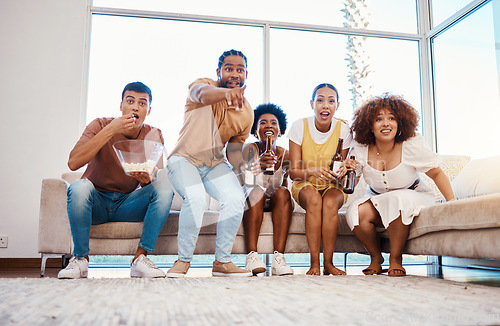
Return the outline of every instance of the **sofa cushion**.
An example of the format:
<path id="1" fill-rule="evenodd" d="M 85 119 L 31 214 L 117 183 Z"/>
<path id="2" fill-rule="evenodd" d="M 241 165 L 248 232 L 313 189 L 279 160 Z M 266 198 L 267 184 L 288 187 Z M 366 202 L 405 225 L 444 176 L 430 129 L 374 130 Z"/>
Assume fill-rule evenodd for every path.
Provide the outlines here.
<path id="1" fill-rule="evenodd" d="M 294 212 L 292 215 L 288 234 L 305 234 L 305 213 L 298 212 Z M 345 211 L 339 211 L 339 219 L 337 235 L 353 235 L 345 219 Z M 273 232 L 273 226 L 270 212 L 264 214 L 263 222 L 261 226 L 260 233 L 262 235 L 267 235 L 272 236 Z M 240 228 L 241 233 L 238 234 L 242 234 L 243 229 Z"/>
<path id="2" fill-rule="evenodd" d="M 450 230 L 465 230 L 495 228 L 500 228 L 499 207 L 500 197 L 500 193 L 481 196 L 437 204 L 429 207 L 422 208 L 419 215 L 414 220 L 411 226 L 408 239 L 412 239 L 429 233 Z M 460 239 L 457 239 L 456 245 L 460 245 Z"/>
<path id="3" fill-rule="evenodd" d="M 448 177 L 451 183 L 467 164 L 470 160 L 470 156 L 444 155 L 440 155 L 441 161 L 440 167 L 445 173 Z M 436 203 L 444 202 L 445 200 L 441 193 L 436 185 L 433 180 L 424 173 L 420 173 L 421 177 L 431 188 L 434 192 L 436 201 Z"/>
<path id="4" fill-rule="evenodd" d="M 464 167 L 464 168 L 452 182 L 452 187 L 456 198 L 458 199 L 478 196 L 487 194 L 500 193 L 500 156 L 499 156 L 473 160 Z"/>
<path id="5" fill-rule="evenodd" d="M 133 239 L 141 237 L 143 226 L 143 222 L 110 222 L 97 225 L 92 225 L 90 232 L 90 238 L 111 239 Z M 205 211 L 200 233 L 201 234 L 215 235 L 217 230 L 218 212 Z M 179 211 L 172 211 L 170 214 L 160 233 L 160 236 L 177 236 L 179 221 Z"/>
<path id="6" fill-rule="evenodd" d="M 143 222 L 109 222 L 105 223 L 91 226 L 90 234 L 90 238 L 107 239 L 131 239 L 140 238 L 142 233 Z"/>

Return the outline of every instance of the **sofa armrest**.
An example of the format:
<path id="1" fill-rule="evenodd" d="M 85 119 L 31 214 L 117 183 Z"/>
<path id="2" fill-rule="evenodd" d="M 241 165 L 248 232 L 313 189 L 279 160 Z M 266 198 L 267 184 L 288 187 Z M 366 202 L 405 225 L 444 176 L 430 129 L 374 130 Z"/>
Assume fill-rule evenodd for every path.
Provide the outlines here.
<path id="1" fill-rule="evenodd" d="M 72 250 L 72 243 L 71 234 L 67 212 L 67 189 L 69 184 L 62 179 L 42 179 L 40 206 L 39 224 L 38 247 L 39 253 L 47 253 L 70 254 Z"/>

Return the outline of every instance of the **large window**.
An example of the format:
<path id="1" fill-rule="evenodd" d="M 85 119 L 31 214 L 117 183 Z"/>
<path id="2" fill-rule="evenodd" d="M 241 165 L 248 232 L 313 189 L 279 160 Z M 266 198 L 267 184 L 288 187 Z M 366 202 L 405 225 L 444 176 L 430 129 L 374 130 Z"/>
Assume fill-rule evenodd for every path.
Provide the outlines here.
<path id="1" fill-rule="evenodd" d="M 489 2 L 433 39 L 435 62 L 434 66 L 435 78 L 436 129 L 438 145 L 438 151 L 443 154 L 455 154 L 468 155 L 474 158 L 478 158 L 500 154 L 500 147 L 495 144 L 500 118 L 499 76 L 500 58 L 500 50 L 498 46 L 500 42 L 500 0 L 495 0 Z"/>
<path id="2" fill-rule="evenodd" d="M 304 24 L 343 27 L 346 22 L 346 11 L 360 14 L 363 18 L 355 28 L 389 31 L 403 33 L 417 33 L 416 0 L 349 0 L 345 1 L 319 0 L 258 0 L 234 2 L 230 6 L 226 0 L 197 0 L 175 1 L 153 0 L 94 0 L 94 6 L 125 8 L 131 10 L 143 10 L 157 12 L 165 12 L 183 15 L 201 15 L 263 21 L 272 21 L 287 24 Z"/>
<path id="3" fill-rule="evenodd" d="M 432 13 L 431 17 L 433 27 L 438 25 L 464 7 L 473 0 L 431 0 L 431 9 Z"/>
<path id="4" fill-rule="evenodd" d="M 309 104 L 312 89 L 321 82 L 331 82 L 339 88 L 341 106 L 337 116 L 350 122 L 353 109 L 369 96 L 386 92 L 402 94 L 420 111 L 421 105 L 418 35 L 409 36 L 372 31 L 365 35 L 354 34 L 351 29 L 371 29 L 396 28 L 408 32 L 416 30 L 416 9 L 415 0 L 396 1 L 386 0 L 334 2 L 312 1 L 305 11 L 313 9 L 317 19 L 310 22 L 350 27 L 344 34 L 342 28 L 325 29 L 307 25 L 285 27 L 286 23 L 264 23 L 241 19 L 250 15 L 253 5 L 247 10 L 234 12 L 224 6 L 218 9 L 221 15 L 236 14 L 235 22 L 229 22 L 223 17 L 199 16 L 182 14 L 182 19 L 171 14 L 163 16 L 157 11 L 153 18 L 151 12 L 141 11 L 134 7 L 140 5 L 140 9 L 177 11 L 180 15 L 191 8 L 197 14 L 212 14 L 213 7 L 203 2 L 198 6 L 188 7 L 182 2 L 170 3 L 154 1 L 133 1 L 95 0 L 94 6 L 120 5 L 129 10 L 94 7 L 91 35 L 87 123 L 95 117 L 119 115 L 120 93 L 126 83 L 139 80 L 151 87 L 153 93 L 152 112 L 145 122 L 163 130 L 167 152 L 173 149 L 181 126 L 188 85 L 197 77 L 216 77 L 217 59 L 223 51 L 233 48 L 243 51 L 248 58 L 248 75 L 246 95 L 253 107 L 268 100 L 280 105 L 287 111 L 289 123 L 312 114 Z M 273 19 L 293 20 L 301 8 L 298 4 L 279 14 L 268 12 L 263 16 L 254 14 L 261 19 L 267 15 Z M 398 15 L 387 17 L 383 8 L 394 7 Z M 287 148 L 288 142 L 283 136 L 279 143 Z"/>

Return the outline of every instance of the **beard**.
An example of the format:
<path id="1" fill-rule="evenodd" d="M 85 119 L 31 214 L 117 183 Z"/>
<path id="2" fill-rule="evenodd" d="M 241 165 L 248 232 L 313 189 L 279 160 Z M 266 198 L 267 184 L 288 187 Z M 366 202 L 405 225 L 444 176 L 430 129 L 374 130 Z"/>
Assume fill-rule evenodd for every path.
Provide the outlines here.
<path id="1" fill-rule="evenodd" d="M 219 79 L 219 83 L 220 87 L 225 88 L 237 88 L 235 87 L 241 88 L 244 84 L 245 83 L 236 78 L 224 80 L 220 78 Z M 231 84 L 235 82 L 239 83 L 238 84 L 238 86 L 229 87 L 228 84 Z"/>

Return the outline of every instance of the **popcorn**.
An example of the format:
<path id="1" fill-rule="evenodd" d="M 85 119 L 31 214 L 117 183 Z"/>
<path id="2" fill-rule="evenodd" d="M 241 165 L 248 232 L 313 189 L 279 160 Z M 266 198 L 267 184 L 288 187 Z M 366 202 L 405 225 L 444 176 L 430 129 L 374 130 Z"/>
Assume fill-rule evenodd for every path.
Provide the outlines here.
<path id="1" fill-rule="evenodd" d="M 154 160 L 149 160 L 143 163 L 127 163 L 123 162 L 121 163 L 124 170 L 127 175 L 131 172 L 145 172 L 149 174 L 151 174 L 156 164 Z"/>

